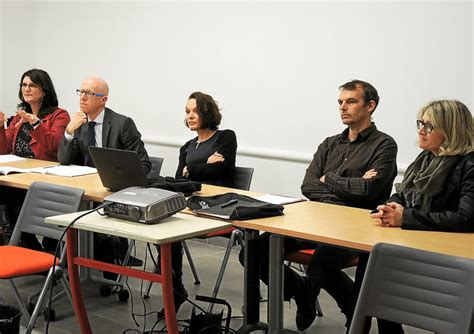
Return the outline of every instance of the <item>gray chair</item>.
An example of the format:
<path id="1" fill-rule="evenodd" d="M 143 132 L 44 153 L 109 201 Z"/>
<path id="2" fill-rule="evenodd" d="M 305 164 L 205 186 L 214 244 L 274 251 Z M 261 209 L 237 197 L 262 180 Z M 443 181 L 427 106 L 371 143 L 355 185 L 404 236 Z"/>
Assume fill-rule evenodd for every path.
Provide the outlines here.
<path id="1" fill-rule="evenodd" d="M 0 279 L 6 279 L 10 282 L 14 295 L 23 314 L 28 321 L 26 333 L 31 333 L 34 324 L 47 292 L 55 279 L 59 280 L 72 303 L 69 287 L 62 270 L 66 264 L 66 256 L 65 247 L 62 248 L 58 264 L 54 270 L 54 280 L 53 277 L 53 255 L 21 247 L 20 243 L 21 235 L 24 232 L 59 240 L 64 228 L 44 223 L 44 218 L 51 216 L 75 212 L 79 209 L 84 190 L 40 182 L 36 182 L 31 184 L 26 196 L 10 241 L 9 246 L 0 246 L 0 257 L 2 264 L 0 271 Z M 40 274 L 45 271 L 49 271 L 35 306 L 30 298 L 28 303 L 34 307 L 31 318 L 14 282 L 14 278 L 29 275 Z M 47 315 L 52 317 L 51 305 L 47 305 Z"/>
<path id="2" fill-rule="evenodd" d="M 371 316 L 442 334 L 458 333 L 456 334 L 471 333 L 473 329 L 472 317 L 474 298 L 474 264 L 473 260 L 383 243 L 378 243 L 372 250 L 349 333 L 354 334 L 362 333 L 366 317 Z"/>
<path id="3" fill-rule="evenodd" d="M 244 235 L 241 230 L 234 228 L 230 228 L 225 230 L 207 234 L 201 237 L 206 239 L 213 237 L 229 235 L 229 239 L 219 272 L 216 281 L 212 294 L 213 298 L 217 297 L 229 259 L 232 248 L 236 243 L 243 247 L 244 245 Z M 234 188 L 244 190 L 249 190 L 251 185 L 254 169 L 250 167 L 234 167 L 233 184 Z M 197 272 L 187 245 L 185 241 L 183 241 L 183 247 L 195 279 L 195 283 L 200 281 L 196 280 Z M 208 311 L 212 311 L 213 305 L 212 303 Z"/>
<path id="4" fill-rule="evenodd" d="M 161 171 L 162 166 L 164 159 L 165 158 L 159 157 L 150 157 L 150 162 L 151 160 L 152 166 L 151 170 L 148 175 L 149 176 L 159 176 Z"/>
<path id="5" fill-rule="evenodd" d="M 248 167 L 235 167 L 234 171 L 233 180 L 234 188 L 244 190 L 249 190 L 250 188 L 253 175 L 254 171 L 254 168 Z"/>

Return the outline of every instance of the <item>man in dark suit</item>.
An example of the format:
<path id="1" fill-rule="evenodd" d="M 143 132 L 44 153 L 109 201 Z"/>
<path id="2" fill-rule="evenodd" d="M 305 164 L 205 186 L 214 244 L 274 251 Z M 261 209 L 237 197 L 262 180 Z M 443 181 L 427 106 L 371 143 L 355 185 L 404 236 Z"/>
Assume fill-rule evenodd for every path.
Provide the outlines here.
<path id="1" fill-rule="evenodd" d="M 80 111 L 73 116 L 66 128 L 65 135 L 60 145 L 58 152 L 58 161 L 62 164 L 70 164 L 94 166 L 88 150 L 88 146 L 96 146 L 134 151 L 137 152 L 142 163 L 146 175 L 151 169 L 151 163 L 140 134 L 131 118 L 117 113 L 105 107 L 108 98 L 109 88 L 106 82 L 101 78 L 95 77 L 91 77 L 84 80 L 80 89 L 76 90 L 80 98 Z"/>
<path id="2" fill-rule="evenodd" d="M 139 155 L 145 174 L 149 173 L 151 169 L 151 162 L 141 139 L 141 135 L 131 118 L 117 113 L 105 107 L 110 89 L 104 79 L 97 77 L 91 77 L 84 80 L 80 88 L 76 91 L 80 99 L 80 111 L 73 116 L 67 126 L 58 151 L 58 161 L 62 164 L 69 164 L 84 165 L 95 167 L 88 150 L 89 146 L 94 146 L 135 151 Z M 121 239 L 120 246 L 121 253 L 125 252 L 128 245 L 126 239 Z M 142 261 L 132 257 L 127 264 L 141 266 Z M 115 279 L 116 275 L 103 273 L 106 278 Z M 100 258 L 102 252 L 98 251 L 96 255 L 98 260 L 108 260 Z"/>

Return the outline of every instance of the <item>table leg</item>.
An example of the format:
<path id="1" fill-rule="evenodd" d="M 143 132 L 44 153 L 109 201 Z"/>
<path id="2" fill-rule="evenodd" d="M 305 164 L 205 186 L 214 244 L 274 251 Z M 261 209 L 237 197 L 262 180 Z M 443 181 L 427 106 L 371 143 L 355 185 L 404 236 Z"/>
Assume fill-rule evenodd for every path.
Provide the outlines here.
<path id="1" fill-rule="evenodd" d="M 69 278 L 74 309 L 77 319 L 78 319 L 81 331 L 82 334 L 91 334 L 92 332 L 88 319 L 86 310 L 84 305 L 82 293 L 80 284 L 80 280 L 78 272 L 78 266 L 73 262 L 77 255 L 77 230 L 72 228 L 67 231 L 67 250 L 68 266 Z"/>
<path id="2" fill-rule="evenodd" d="M 270 239 L 269 284 L 268 319 L 269 331 L 271 334 L 282 333 L 298 333 L 294 331 L 283 328 L 283 294 L 284 274 L 283 270 L 284 254 L 284 236 L 271 234 Z"/>
<path id="3" fill-rule="evenodd" d="M 269 275 L 268 320 L 270 333 L 278 332 L 283 329 L 283 273 L 282 266 L 283 268 L 284 237 L 277 235 L 271 234 L 270 239 L 269 271 Z"/>
<path id="4" fill-rule="evenodd" d="M 245 229 L 245 243 L 244 254 L 245 258 L 244 285 L 244 320 L 243 325 L 239 328 L 238 333 L 248 333 L 259 330 L 267 332 L 268 328 L 267 324 L 259 321 L 259 315 L 260 311 L 259 306 L 260 287 L 259 272 L 259 265 L 256 255 L 258 251 L 257 247 L 256 238 L 259 235 L 259 231 Z"/>
<path id="5" fill-rule="evenodd" d="M 173 290 L 172 276 L 171 253 L 171 244 L 162 244 L 160 249 L 161 263 L 162 289 L 164 307 L 166 322 L 168 333 L 177 334 L 178 330 L 174 303 Z"/>

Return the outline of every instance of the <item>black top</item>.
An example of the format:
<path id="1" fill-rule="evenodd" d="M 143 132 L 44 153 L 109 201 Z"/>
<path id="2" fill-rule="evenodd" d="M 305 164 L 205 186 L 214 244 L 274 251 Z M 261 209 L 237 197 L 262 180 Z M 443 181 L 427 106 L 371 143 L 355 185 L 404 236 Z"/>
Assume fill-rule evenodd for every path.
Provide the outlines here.
<path id="1" fill-rule="evenodd" d="M 20 157 L 29 158 L 36 158 L 35 154 L 32 150 L 30 144 L 32 138 L 30 133 L 33 129 L 29 122 L 24 122 L 21 126 L 16 138 L 15 145 L 14 154 Z"/>
<path id="2" fill-rule="evenodd" d="M 397 174 L 396 158 L 397 152 L 397 146 L 393 138 L 377 129 L 373 122 L 370 127 L 362 131 L 352 143 L 348 137 L 349 130 L 348 128 L 340 134 L 325 139 L 319 146 L 317 151 L 314 155 L 313 160 L 307 170 L 301 187 L 303 195 L 314 201 L 371 209 L 385 200 L 390 196 L 393 181 Z M 362 176 L 370 169 L 374 169 L 378 172 L 375 177 L 363 180 Z M 325 174 L 325 183 L 318 180 Z"/>
<path id="3" fill-rule="evenodd" d="M 230 187 L 233 187 L 233 175 L 235 164 L 237 145 L 236 134 L 231 130 L 217 130 L 215 134 L 207 140 L 198 144 L 197 137 L 189 141 L 180 148 L 179 164 L 176 173 L 176 178 L 184 178 L 181 173 L 186 165 L 189 173 L 188 179 L 208 184 Z M 210 164 L 207 163 L 207 159 L 216 152 L 222 154 L 225 160 L 221 162 Z"/>

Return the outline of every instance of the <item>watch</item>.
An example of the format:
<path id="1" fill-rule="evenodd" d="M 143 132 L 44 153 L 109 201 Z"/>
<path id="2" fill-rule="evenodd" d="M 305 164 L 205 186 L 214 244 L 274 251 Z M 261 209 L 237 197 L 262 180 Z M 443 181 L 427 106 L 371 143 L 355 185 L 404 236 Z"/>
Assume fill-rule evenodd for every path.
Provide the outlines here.
<path id="1" fill-rule="evenodd" d="M 36 122 L 30 125 L 33 127 L 34 128 L 40 124 L 41 124 L 41 120 L 38 118 Z"/>

